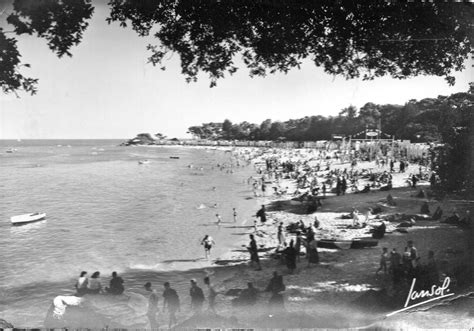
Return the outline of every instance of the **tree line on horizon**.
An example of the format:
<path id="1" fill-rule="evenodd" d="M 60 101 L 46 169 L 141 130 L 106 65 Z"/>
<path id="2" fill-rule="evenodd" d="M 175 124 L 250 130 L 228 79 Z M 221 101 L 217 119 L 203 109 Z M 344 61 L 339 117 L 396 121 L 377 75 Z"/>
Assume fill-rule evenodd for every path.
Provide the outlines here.
<path id="1" fill-rule="evenodd" d="M 431 168 L 439 175 L 439 182 L 436 188 L 443 192 L 455 192 L 466 194 L 474 191 L 473 179 L 474 159 L 471 143 L 474 142 L 472 134 L 474 119 L 474 85 L 472 81 L 468 91 L 435 98 L 426 98 L 419 101 L 411 100 L 403 105 L 394 105 L 390 104 L 380 105 L 369 102 L 359 109 L 353 106 L 342 109 L 338 115 L 325 117 L 320 115 L 308 116 L 298 119 L 293 119 L 283 122 L 267 119 L 259 125 L 245 122 L 233 124 L 228 118 L 221 123 L 212 122 L 190 127 L 188 132 L 201 139 L 220 140 L 278 140 L 301 141 L 330 140 L 333 133 L 344 136 L 350 136 L 366 129 L 381 129 L 385 136 L 415 142 L 438 142 L 431 149 Z"/>
<path id="2" fill-rule="evenodd" d="M 376 129 L 382 131 L 380 138 L 392 138 L 417 142 L 442 142 L 450 136 L 455 134 L 455 130 L 461 131 L 468 126 L 469 114 L 474 104 L 474 88 L 471 83 L 470 91 L 466 92 L 456 93 L 449 96 L 439 96 L 435 98 L 426 98 L 419 101 L 415 100 L 410 100 L 403 105 L 367 103 L 359 109 L 352 105 L 341 110 L 337 116 L 329 116 L 315 115 L 284 121 L 274 121 L 267 119 L 259 124 L 246 122 L 232 123 L 228 118 L 221 122 L 212 122 L 188 128 L 188 132 L 198 139 L 219 140 L 268 140 L 307 141 L 330 140 L 334 134 L 346 137 L 353 136 L 367 129 Z M 364 138 L 364 134 L 355 136 L 355 138 Z"/>

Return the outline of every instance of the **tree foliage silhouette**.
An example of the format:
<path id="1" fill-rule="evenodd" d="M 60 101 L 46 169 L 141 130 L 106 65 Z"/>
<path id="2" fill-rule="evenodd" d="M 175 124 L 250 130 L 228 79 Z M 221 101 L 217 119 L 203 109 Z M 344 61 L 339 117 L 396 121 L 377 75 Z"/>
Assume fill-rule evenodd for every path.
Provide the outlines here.
<path id="1" fill-rule="evenodd" d="M 196 81 L 200 73 L 208 74 L 211 87 L 216 85 L 217 80 L 234 73 L 241 67 L 247 67 L 250 76 L 263 76 L 277 72 L 285 72 L 299 67 L 304 59 L 308 59 L 329 74 L 350 78 L 361 77 L 366 80 L 387 75 L 400 79 L 421 75 L 444 76 L 449 84 L 454 84 L 453 72 L 461 70 L 473 44 L 472 24 L 473 4 L 402 3 L 338 0 L 295 0 L 266 1 L 260 0 L 139 0 L 109 0 L 110 14 L 106 21 L 126 27 L 130 25 L 141 36 L 153 35 L 157 42 L 148 46 L 150 63 L 165 69 L 167 53 L 176 53 L 180 56 L 182 73 L 188 82 Z M 13 12 L 8 16 L 8 22 L 13 25 L 16 34 L 33 33 L 47 40 L 49 46 L 58 56 L 71 55 L 71 48 L 80 42 L 94 10 L 90 0 L 14 0 Z M 2 64 L 0 84 L 5 92 L 23 90 L 34 92 L 36 81 L 24 77 L 20 72 L 21 65 L 14 39 L 7 39 L 0 29 L 0 41 L 8 40 L 0 45 L 8 52 L 0 52 Z M 240 56 L 242 64 L 236 62 Z"/>

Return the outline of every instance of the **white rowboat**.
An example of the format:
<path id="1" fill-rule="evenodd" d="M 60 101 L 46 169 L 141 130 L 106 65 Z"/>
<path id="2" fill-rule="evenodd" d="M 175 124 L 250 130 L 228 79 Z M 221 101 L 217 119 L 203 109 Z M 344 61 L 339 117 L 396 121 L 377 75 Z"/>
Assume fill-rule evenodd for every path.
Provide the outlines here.
<path id="1" fill-rule="evenodd" d="M 19 215 L 11 217 L 11 221 L 12 225 L 20 225 L 24 224 L 43 220 L 46 216 L 46 214 L 44 213 L 29 213 L 31 214 L 27 214 Z"/>

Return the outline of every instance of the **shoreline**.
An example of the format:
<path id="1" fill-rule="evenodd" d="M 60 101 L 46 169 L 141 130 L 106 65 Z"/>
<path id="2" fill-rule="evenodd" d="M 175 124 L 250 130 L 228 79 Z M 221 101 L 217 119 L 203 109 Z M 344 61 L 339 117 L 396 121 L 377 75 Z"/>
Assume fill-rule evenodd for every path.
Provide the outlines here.
<path id="1" fill-rule="evenodd" d="M 337 197 L 331 194 L 322 200 L 322 207 L 314 213 L 303 213 L 305 204 L 296 202 L 291 195 L 256 197 L 257 201 L 264 201 L 269 208 L 267 224 L 258 228 L 267 232 L 256 240 L 270 250 L 260 256 L 262 263 L 263 271 L 256 271 L 246 265 L 250 254 L 239 245 L 248 244 L 248 234 L 253 232 L 252 220 L 247 222 L 241 233 L 232 244 L 229 251 L 213 259 L 213 264 L 184 270 L 157 271 L 130 269 L 125 272 L 139 275 L 135 284 L 125 291 L 143 296 L 148 295 L 141 289 L 144 281 L 158 275 L 162 278 L 179 276 L 185 284 L 191 278 L 198 278 L 198 283 L 202 288 L 202 277 L 209 274 L 213 283 L 224 292 L 230 289 L 244 289 L 248 281 L 252 281 L 257 288 L 264 289 L 275 270 L 282 274 L 287 288 L 284 294 L 287 311 L 279 314 L 280 320 L 274 316 L 269 319 L 266 308 L 270 293 L 261 293 L 258 308 L 250 314 L 237 311 L 231 304 L 232 296 L 220 294 L 217 300 L 217 310 L 220 317 L 206 315 L 204 320 L 192 316 L 188 306 L 178 317 L 178 327 L 216 327 L 234 317 L 243 327 L 278 327 L 277 321 L 284 327 L 357 327 L 399 325 L 425 327 L 429 321 L 417 320 L 412 322 L 402 321 L 402 316 L 424 316 L 422 312 L 401 313 L 388 320 L 383 320 L 384 312 L 377 312 L 375 316 L 369 313 L 371 308 L 354 302 L 369 295 L 376 304 L 380 289 L 387 289 L 389 280 L 385 275 L 375 276 L 381 249 L 385 247 L 402 249 L 407 240 L 414 239 L 424 261 L 429 249 L 436 249 L 439 260 L 446 258 L 454 262 L 463 257 L 455 252 L 466 251 L 466 244 L 458 239 L 465 236 L 464 230 L 448 225 L 430 221 L 419 221 L 405 233 L 396 233 L 396 223 L 386 225 L 389 232 L 376 247 L 357 250 L 320 249 L 320 264 L 308 268 L 302 255 L 296 274 L 288 274 L 286 266 L 271 255 L 277 244 L 276 232 L 278 223 L 283 221 L 285 225 L 302 220 L 307 224 L 311 223 L 316 214 L 321 224 L 316 239 L 337 235 L 341 238 L 367 236 L 366 229 L 348 229 L 353 220 L 344 220 L 339 217 L 349 212 L 354 205 L 361 211 L 380 204 L 383 210 L 381 215 L 399 213 L 418 214 L 421 203 L 427 200 L 432 211 L 440 204 L 447 213 L 457 203 L 450 201 L 441 201 L 412 197 L 419 191 L 407 187 L 405 180 L 406 174 L 395 174 L 394 179 L 394 188 L 389 192 L 374 191 L 367 194 L 348 194 Z M 393 209 L 380 203 L 390 193 L 398 204 Z M 302 152 L 281 150 L 284 158 L 300 158 Z M 294 181 L 282 179 L 277 187 L 290 187 L 290 192 L 295 190 Z M 137 317 L 135 326 L 146 327 L 147 318 L 142 314 Z M 442 321 L 451 327 L 459 327 L 466 320 L 461 317 L 460 321 Z M 371 216 L 368 226 L 379 224 L 380 220 Z M 187 306 L 190 298 L 182 291 L 182 301 Z M 164 314 L 160 313 L 160 327 L 166 327 Z M 261 149 L 253 159 L 257 163 L 261 161 Z M 334 168 L 346 168 L 348 164 L 333 164 Z M 359 167 L 372 167 L 373 163 L 363 162 Z M 161 295 L 161 285 L 158 281 L 157 289 Z M 221 226 L 232 226 L 232 223 L 225 223 Z M 427 190 L 426 183 L 422 183 L 422 188 Z M 471 291 L 466 287 L 465 294 Z M 287 241 L 292 236 L 287 234 Z"/>
<path id="2" fill-rule="evenodd" d="M 276 231 L 276 224 L 282 220 L 286 224 L 303 219 L 307 225 L 314 215 L 318 215 L 322 228 L 330 227 L 332 222 L 344 223 L 335 216 L 349 212 L 351 205 L 356 204 L 358 208 L 379 205 L 379 202 L 385 198 L 387 193 L 393 194 L 398 204 L 394 209 L 384 206 L 382 214 L 391 214 L 400 213 L 415 214 L 419 212 L 420 204 L 427 200 L 432 211 L 436 205 L 442 205 L 443 209 L 447 211 L 456 206 L 456 201 L 438 201 L 430 199 L 412 197 L 419 191 L 407 187 L 406 183 L 405 174 L 399 174 L 394 177 L 394 188 L 389 192 L 372 192 L 367 195 L 348 194 L 342 197 L 335 197 L 334 199 L 346 199 L 345 203 L 331 203 L 329 197 L 326 201 L 330 205 L 324 205 L 316 214 L 304 215 L 293 214 L 283 207 L 281 211 L 275 211 L 269 212 L 269 219 L 273 220 L 273 225 L 267 224 L 267 231 Z M 469 249 L 465 242 L 454 241 L 458 237 L 467 237 L 464 233 L 456 227 L 431 221 L 420 221 L 410 229 L 411 234 L 395 233 L 396 226 L 389 223 L 386 230 L 390 232 L 383 240 L 385 245 L 393 245 L 412 239 L 418 243 L 418 247 L 426 255 L 428 249 L 436 247 L 440 248 L 445 247 L 446 251 L 439 252 L 438 256 L 445 254 L 455 265 L 466 258 L 447 255 Z M 343 299 L 351 298 L 356 299 L 362 297 L 371 290 L 387 290 L 387 279 L 383 277 L 378 278 L 357 276 L 352 279 L 344 279 L 346 284 L 341 287 L 325 288 L 321 291 L 337 292 L 344 293 L 340 295 Z M 241 274 L 248 276 L 239 278 L 257 279 L 256 283 L 261 285 L 271 277 L 271 270 L 266 272 L 266 268 L 277 270 L 285 275 L 285 266 L 272 261 L 270 253 L 263 258 L 264 272 L 257 272 L 247 268 L 248 252 L 229 254 L 228 258 L 230 265 L 235 264 Z M 344 263 L 335 251 L 320 249 L 322 260 L 324 256 L 331 257 L 334 253 L 336 258 L 329 258 L 326 264 L 322 263 L 321 267 L 325 269 L 344 267 Z M 285 280 L 291 289 L 296 290 L 304 281 L 304 276 L 287 275 Z M 374 249 L 368 249 L 362 250 L 377 258 L 372 264 L 375 272 L 378 262 L 378 255 L 383 245 L 379 245 Z M 474 289 L 472 285 L 463 288 L 463 291 L 455 296 L 463 300 L 463 295 L 471 293 Z M 342 259 L 347 254 L 354 257 L 361 255 L 355 250 L 342 251 Z M 264 240 L 265 247 L 276 246 L 276 239 L 271 236 L 270 240 Z M 436 242 L 439 239 L 445 239 L 448 235 L 452 241 L 452 245 Z M 401 315 L 406 317 L 408 313 L 401 313 L 396 317 L 392 318 L 393 322 L 400 324 Z M 278 204 L 283 199 L 266 197 L 267 202 Z M 376 318 L 373 322 L 382 325 L 390 325 L 390 323 Z M 329 277 L 329 282 L 338 283 L 338 277 Z M 454 323 L 452 327 L 459 327 L 463 322 Z M 407 172 L 418 170 L 416 166 L 407 170 Z M 364 235 L 362 233 L 353 233 L 352 237 Z M 287 181 L 278 186 L 292 185 Z M 428 186 L 424 184 L 420 187 L 428 191 Z M 245 282 L 239 282 L 240 287 L 245 288 Z M 227 284 L 234 282 L 228 279 L 223 282 Z M 303 268 L 299 270 L 303 274 L 307 272 Z M 291 305 L 291 290 L 288 294 Z M 349 278 L 346 272 L 343 278 Z M 437 307 L 437 303 L 433 303 L 432 307 Z M 374 219 L 375 223 L 379 222 L 378 218 Z M 355 326 L 349 324 L 342 327 Z M 338 296 L 332 294 L 332 299 Z M 309 270 L 308 275 L 314 274 Z M 341 163 L 340 168 L 345 166 Z M 361 269 L 366 270 L 365 266 Z"/>

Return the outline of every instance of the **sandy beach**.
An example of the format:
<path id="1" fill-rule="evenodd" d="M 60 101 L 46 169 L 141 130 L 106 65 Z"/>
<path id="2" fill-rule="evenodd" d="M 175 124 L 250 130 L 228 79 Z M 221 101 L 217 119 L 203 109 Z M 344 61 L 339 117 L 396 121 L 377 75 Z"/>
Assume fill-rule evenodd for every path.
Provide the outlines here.
<path id="1" fill-rule="evenodd" d="M 474 76 L 473 1 L 185 1 L 4 0 L 0 5 L 0 114 L 0 330 L 206 330 L 369 329 L 384 330 L 441 329 L 474 330 Z"/>
<path id="2" fill-rule="evenodd" d="M 268 186 L 265 192 L 254 190 L 255 199 L 266 205 L 267 221 L 263 224 L 255 218 L 244 220 L 234 225 L 228 224 L 222 225 L 235 229 L 235 241 L 232 250 L 214 260 L 208 267 L 184 272 L 183 277 L 195 277 L 207 296 L 207 290 L 201 280 L 207 274 L 218 293 L 216 301 L 216 314 L 207 311 L 195 316 L 189 307 L 189 297 L 181 298 L 183 308 L 178 314 L 177 328 L 184 327 L 199 328 L 212 327 L 277 328 L 357 328 L 371 327 L 394 328 L 432 328 L 441 325 L 446 328 L 466 328 L 473 317 L 472 305 L 473 291 L 472 283 L 466 282 L 468 270 L 472 263 L 469 247 L 472 230 L 428 219 L 418 220 L 409 226 L 400 228 L 401 215 L 418 215 L 423 202 L 427 202 L 431 213 L 439 206 L 444 210 L 444 216 L 448 216 L 454 208 L 461 213 L 472 206 L 471 202 L 447 197 L 441 200 L 431 196 L 429 182 L 421 180 L 415 188 L 408 186 L 407 178 L 421 170 L 418 164 L 410 164 L 403 174 L 396 168 L 392 175 L 392 189 L 385 192 L 376 187 L 364 194 L 356 194 L 348 190 L 346 194 L 338 196 L 329 189 L 326 195 L 321 195 L 321 205 L 316 212 L 307 213 L 307 202 L 294 198 L 298 183 L 292 178 L 269 179 L 262 167 L 266 159 L 290 160 L 301 164 L 315 159 L 315 154 L 306 150 L 273 150 L 238 149 L 232 151 L 236 157 L 252 161 L 258 173 L 249 179 L 248 183 L 263 177 Z M 385 315 L 403 308 L 409 289 L 409 283 L 395 290 L 389 273 L 376 273 L 383 247 L 402 253 L 410 239 L 418 250 L 420 266 L 427 263 L 428 251 L 433 251 L 441 279 L 449 275 L 452 280 L 450 289 L 454 295 L 442 300 L 437 300 L 389 317 Z M 291 274 L 278 251 L 278 225 L 282 222 L 284 230 L 290 224 L 302 221 L 307 226 L 314 222 L 315 216 L 320 222 L 315 234 L 316 241 L 327 239 L 347 240 L 371 237 L 371 229 L 385 222 L 386 232 L 375 247 L 352 249 L 319 248 L 319 264 L 308 264 L 304 247 L 295 271 Z M 282 275 L 286 289 L 282 292 L 284 299 L 284 310 L 275 311 L 269 308 L 270 293 L 264 291 L 275 271 Z M 117 312 L 110 314 L 110 325 L 133 327 L 149 327 L 146 315 L 146 299 L 138 297 L 133 322 L 122 323 L 114 316 Z M 235 307 L 232 302 L 249 281 L 259 290 L 257 303 L 250 307 Z M 249 266 L 249 234 L 255 234 L 258 247 L 262 271 Z M 383 167 L 373 162 L 358 162 L 351 170 L 360 172 L 364 169 L 379 173 L 390 170 L 387 164 Z M 331 169 L 350 170 L 351 164 L 332 158 L 327 162 Z M 352 219 L 340 218 L 354 209 L 359 211 L 362 225 L 354 228 Z M 167 328 L 167 313 L 159 312 L 158 317 L 160 327 Z M 296 235 L 285 230 L 286 245 Z M 394 206 L 386 202 L 388 193 L 393 197 Z M 370 181 L 362 178 L 358 184 L 361 188 Z M 329 172 L 325 170 L 317 173 L 323 178 Z M 287 192 L 275 194 L 273 187 Z M 377 211 L 366 216 L 369 209 Z M 419 197 L 420 190 L 424 190 L 424 196 Z"/>

